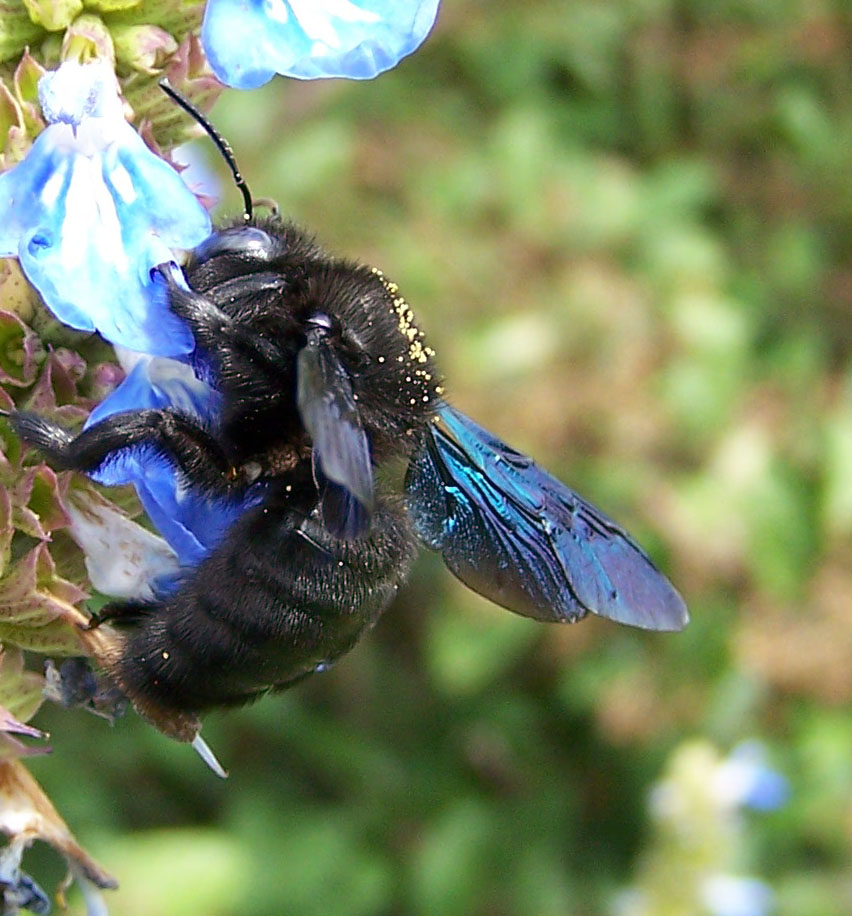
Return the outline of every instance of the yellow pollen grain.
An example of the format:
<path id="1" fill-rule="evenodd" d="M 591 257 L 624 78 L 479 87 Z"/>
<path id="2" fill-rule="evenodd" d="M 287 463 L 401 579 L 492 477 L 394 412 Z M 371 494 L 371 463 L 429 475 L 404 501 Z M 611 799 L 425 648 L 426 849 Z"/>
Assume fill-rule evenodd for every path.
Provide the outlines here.
<path id="1" fill-rule="evenodd" d="M 421 341 L 424 337 L 424 333 L 416 327 L 414 314 L 404 297 L 398 295 L 399 288 L 396 283 L 388 280 L 380 269 L 374 267 L 370 270 L 380 281 L 391 298 L 391 313 L 396 314 L 399 332 L 409 341 L 408 357 L 411 362 L 424 363 L 435 354 L 433 349 L 422 345 Z M 397 357 L 397 362 L 404 363 L 404 357 Z M 379 357 L 378 362 L 384 362 L 384 357 Z"/>
<path id="2" fill-rule="evenodd" d="M 170 654 L 169 652 L 164 650 L 161 654 L 162 658 L 166 660 L 170 658 Z"/>

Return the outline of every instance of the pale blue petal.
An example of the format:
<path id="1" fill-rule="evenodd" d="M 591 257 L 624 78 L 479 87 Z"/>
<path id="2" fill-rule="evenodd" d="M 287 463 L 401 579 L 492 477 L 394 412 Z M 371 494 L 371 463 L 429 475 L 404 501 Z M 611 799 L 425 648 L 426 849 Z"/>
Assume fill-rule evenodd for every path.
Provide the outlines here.
<path id="1" fill-rule="evenodd" d="M 132 364 L 124 381 L 103 401 L 92 412 L 86 425 L 91 426 L 108 416 L 120 412 L 148 408 L 172 407 L 184 413 L 196 416 L 209 425 L 214 425 L 221 406 L 221 395 L 209 385 L 198 379 L 189 366 L 173 359 L 157 358 L 135 354 L 120 354 L 131 358 Z"/>
<path id="2" fill-rule="evenodd" d="M 775 810 L 783 805 L 788 800 L 790 792 L 789 783 L 783 775 L 769 766 L 765 747 L 759 741 L 745 741 L 738 745 L 721 765 L 717 777 L 717 788 L 727 800 L 740 805 L 763 811 Z"/>
<path id="3" fill-rule="evenodd" d="M 123 113 L 115 75 L 111 67 L 104 61 L 97 60 L 85 64 L 73 60 L 63 62 L 57 69 L 44 73 L 38 83 L 38 95 L 43 114 L 48 124 L 61 123 L 79 126 L 88 118 L 103 118 L 123 120 Z"/>
<path id="4" fill-rule="evenodd" d="M 772 889 L 757 878 L 735 876 L 727 873 L 716 873 L 705 878 L 700 887 L 700 897 L 705 911 L 714 916 L 768 916 L 774 907 L 774 895 Z"/>
<path id="5" fill-rule="evenodd" d="M 0 256 L 19 256 L 22 268 L 54 314 L 64 323 L 81 330 L 97 330 L 112 343 L 158 355 L 182 355 L 192 351 L 194 344 L 190 330 L 163 305 L 152 304 L 150 269 L 172 257 L 171 248 L 192 248 L 211 233 L 210 216 L 172 167 L 151 152 L 122 116 L 92 117 L 72 106 L 63 107 L 52 98 L 65 68 L 42 79 L 54 78 L 42 95 L 51 100 L 45 110 L 57 119 L 38 136 L 24 161 L 0 176 Z M 77 71 L 100 70 L 96 67 L 77 67 Z"/>
<path id="6" fill-rule="evenodd" d="M 256 485 L 235 502 L 211 499 L 195 489 L 184 487 L 170 463 L 149 450 L 134 448 L 119 453 L 93 477 L 105 485 L 133 483 L 147 514 L 159 532 L 176 552 L 182 567 L 196 567 L 221 541 L 230 525 L 248 509 L 262 501 L 265 486 Z M 197 416 L 212 426 L 218 413 L 221 398 L 212 388 L 197 379 L 189 366 L 169 359 L 144 357 L 138 360 L 123 383 L 93 411 L 86 425 L 93 425 L 111 414 L 144 408 L 174 407 L 185 413 Z M 160 583 L 159 588 L 167 590 L 177 583 Z"/>
<path id="7" fill-rule="evenodd" d="M 208 0 L 202 27 L 202 43 L 214 73 L 224 84 L 243 89 L 256 88 L 278 74 L 305 79 L 336 77 L 369 79 L 393 67 L 425 40 L 437 16 L 438 0 Z"/>

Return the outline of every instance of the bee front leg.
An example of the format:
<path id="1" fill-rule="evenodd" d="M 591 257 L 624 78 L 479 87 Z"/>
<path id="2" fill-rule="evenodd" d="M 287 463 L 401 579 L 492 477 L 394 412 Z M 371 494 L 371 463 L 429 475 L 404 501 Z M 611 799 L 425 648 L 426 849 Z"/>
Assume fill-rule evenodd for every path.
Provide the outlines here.
<path id="1" fill-rule="evenodd" d="M 189 325 L 199 346 L 213 355 L 214 363 L 229 366 L 229 374 L 265 378 L 270 386 L 277 387 L 282 367 L 288 365 L 288 357 L 273 339 L 242 325 L 204 296 L 187 287 L 181 273 L 170 263 L 155 268 L 167 286 L 170 310 Z M 265 274 L 261 277 L 249 277 L 244 280 L 244 288 L 251 288 L 254 279 L 255 289 L 280 288 L 280 277 L 271 279 Z"/>
<path id="2" fill-rule="evenodd" d="M 168 289 L 168 302 L 170 310 L 189 325 L 197 342 L 202 348 L 215 351 L 233 324 L 233 319 L 212 302 L 188 287 L 179 268 L 170 262 L 158 266 L 151 272 L 158 274 Z"/>

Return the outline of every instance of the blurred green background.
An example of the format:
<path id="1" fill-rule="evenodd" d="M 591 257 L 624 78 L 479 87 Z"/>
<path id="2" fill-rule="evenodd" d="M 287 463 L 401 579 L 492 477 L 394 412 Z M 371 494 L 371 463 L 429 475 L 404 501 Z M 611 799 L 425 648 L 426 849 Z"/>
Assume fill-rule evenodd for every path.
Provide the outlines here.
<path id="1" fill-rule="evenodd" d="M 373 633 L 333 670 L 246 710 L 208 717 L 203 733 L 232 774 L 223 784 L 187 748 L 171 743 L 132 716 L 110 727 L 82 713 L 43 709 L 35 723 L 51 731 L 54 754 L 30 765 L 80 839 L 123 883 L 110 905 L 118 916 L 294 916 L 608 914 L 624 889 L 638 884 L 656 835 L 646 800 L 676 747 L 700 735 L 724 752 L 743 738 L 760 738 L 792 789 L 783 809 L 746 818 L 739 867 L 773 887 L 779 914 L 825 916 L 852 912 L 852 724 L 848 713 L 852 679 L 852 8 L 843 0 L 523 0 L 445 0 L 436 30 L 421 51 L 373 83 L 276 81 L 256 93 L 227 92 L 213 112 L 256 196 L 270 196 L 336 252 L 374 263 L 399 283 L 439 355 L 453 403 L 544 464 L 631 529 L 690 603 L 692 623 L 683 634 L 648 634 L 594 619 L 575 627 L 546 626 L 509 615 L 467 591 L 425 552 L 407 588 Z M 37 850 L 36 874 L 61 873 L 60 862 Z M 226 212 L 238 211 L 238 197 L 223 177 Z"/>

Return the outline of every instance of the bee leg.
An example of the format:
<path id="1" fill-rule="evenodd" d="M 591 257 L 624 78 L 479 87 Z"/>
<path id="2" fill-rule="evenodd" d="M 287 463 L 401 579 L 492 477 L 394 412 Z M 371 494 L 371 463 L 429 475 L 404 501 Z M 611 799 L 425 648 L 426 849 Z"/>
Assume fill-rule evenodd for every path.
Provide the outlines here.
<path id="1" fill-rule="evenodd" d="M 10 422 L 21 439 L 36 447 L 58 468 L 94 472 L 112 456 L 134 446 L 147 446 L 157 451 L 173 464 L 189 481 L 211 492 L 226 495 L 233 490 L 236 482 L 231 463 L 213 436 L 198 421 L 168 409 L 144 409 L 114 414 L 75 436 L 58 424 L 32 413 L 14 412 L 10 414 Z"/>
<path id="2" fill-rule="evenodd" d="M 116 622 L 120 624 L 138 624 L 150 614 L 151 606 L 140 602 L 111 602 L 103 607 L 100 611 L 92 613 L 86 625 L 81 628 L 87 631 L 98 629 L 104 623 Z"/>
<path id="3" fill-rule="evenodd" d="M 152 272 L 158 274 L 167 287 L 169 307 L 173 313 L 187 322 L 190 326 L 198 344 L 205 349 L 215 349 L 221 342 L 222 337 L 233 324 L 233 319 L 202 295 L 188 288 L 179 269 L 174 264 L 166 263 L 154 268 Z"/>
<path id="4" fill-rule="evenodd" d="M 219 364 L 228 363 L 230 374 L 256 378 L 265 376 L 271 386 L 276 386 L 281 372 L 281 365 L 287 365 L 288 356 L 272 339 L 245 328 L 204 296 L 186 287 L 173 265 L 166 264 L 155 268 L 168 287 L 170 310 L 188 323 L 199 346 L 211 353 Z M 260 289 L 281 287 L 280 277 L 270 281 L 264 273 L 259 285 Z"/>
<path id="5" fill-rule="evenodd" d="M 7 415 L 14 430 L 21 440 L 36 447 L 47 457 L 51 459 L 59 466 L 63 466 L 62 457 L 74 439 L 73 433 L 61 426 L 35 413 L 15 411 L 10 411 Z"/>

